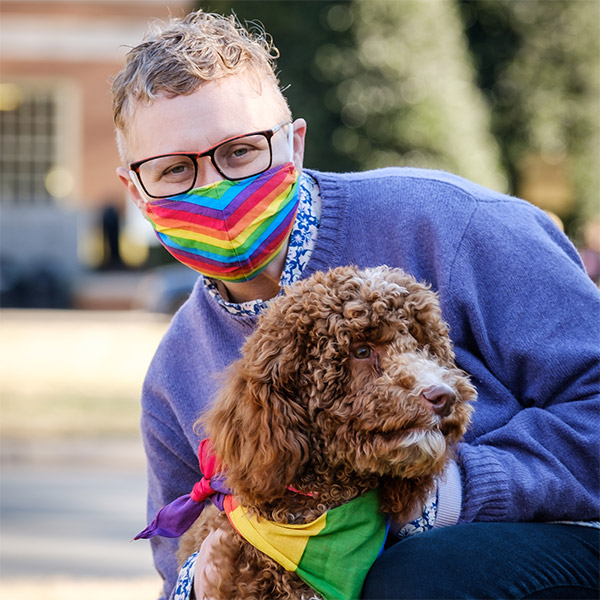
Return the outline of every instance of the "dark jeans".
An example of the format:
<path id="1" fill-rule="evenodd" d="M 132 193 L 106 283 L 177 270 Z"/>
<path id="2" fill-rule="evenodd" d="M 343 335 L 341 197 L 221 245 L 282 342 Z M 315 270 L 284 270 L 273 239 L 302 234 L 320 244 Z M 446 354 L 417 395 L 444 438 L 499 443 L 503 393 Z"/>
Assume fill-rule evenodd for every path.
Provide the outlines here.
<path id="1" fill-rule="evenodd" d="M 595 599 L 600 598 L 599 583 L 599 530 L 581 526 L 538 523 L 471 523 L 433 530 L 407 538 L 386 550 L 373 565 L 367 577 L 363 591 L 363 598 L 372 600 L 405 599 L 445 600 L 450 599 Z"/>

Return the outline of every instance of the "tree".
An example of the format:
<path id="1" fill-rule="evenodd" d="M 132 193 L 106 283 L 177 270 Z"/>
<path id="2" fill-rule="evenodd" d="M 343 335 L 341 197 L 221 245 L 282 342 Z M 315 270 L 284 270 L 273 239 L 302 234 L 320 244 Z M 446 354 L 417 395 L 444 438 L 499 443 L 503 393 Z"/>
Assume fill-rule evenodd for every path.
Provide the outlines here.
<path id="1" fill-rule="evenodd" d="M 242 24 L 252 27 L 261 26 L 271 35 L 280 53 L 277 65 L 281 86 L 284 90 L 294 117 L 304 117 L 308 123 L 305 157 L 305 166 L 321 170 L 342 171 L 354 170 L 361 167 L 354 158 L 336 149 L 332 141 L 333 133 L 341 124 L 340 113 L 331 109 L 326 99 L 332 83 L 320 77 L 315 68 L 314 60 L 319 48 L 328 43 L 342 47 L 351 44 L 350 23 L 344 23 L 336 15 L 336 11 L 348 2 L 316 0 L 307 1 L 303 0 L 207 0 L 197 3 L 203 10 L 229 14 L 233 11 Z"/>
<path id="2" fill-rule="evenodd" d="M 394 165 L 405 165 L 447 169 L 501 191 L 506 188 L 506 179 L 501 170 L 498 145 L 490 132 L 489 110 L 475 82 L 476 76 L 468 50 L 457 8 L 453 0 L 422 1 L 418 0 L 356 0 L 345 9 L 350 12 L 353 23 L 354 46 L 349 48 L 327 43 L 318 50 L 315 60 L 321 76 L 335 84 L 334 92 L 328 95 L 329 106 L 339 110 L 344 125 L 334 132 L 334 144 L 366 168 Z"/>
<path id="3" fill-rule="evenodd" d="M 571 236 L 588 217 L 599 213 L 600 155 L 600 3 L 596 0 L 354 0 L 350 1 L 254 0 L 208 0 L 199 4 L 205 9 L 228 13 L 232 8 L 241 20 L 259 20 L 273 37 L 282 54 L 278 62 L 282 83 L 294 115 L 305 117 L 309 123 L 305 165 L 324 170 L 350 170 L 392 165 L 420 166 L 447 169 L 495 189 L 518 194 L 548 209 L 555 205 Z"/>
<path id="4" fill-rule="evenodd" d="M 486 94 L 492 113 L 492 129 L 502 148 L 506 166 L 510 172 L 512 189 L 544 207 L 554 208 L 564 220 L 568 233 L 575 237 L 580 225 L 594 215 L 600 216 L 600 6 L 597 0 L 463 0 L 460 4 L 472 52 L 477 59 L 479 83 Z"/>

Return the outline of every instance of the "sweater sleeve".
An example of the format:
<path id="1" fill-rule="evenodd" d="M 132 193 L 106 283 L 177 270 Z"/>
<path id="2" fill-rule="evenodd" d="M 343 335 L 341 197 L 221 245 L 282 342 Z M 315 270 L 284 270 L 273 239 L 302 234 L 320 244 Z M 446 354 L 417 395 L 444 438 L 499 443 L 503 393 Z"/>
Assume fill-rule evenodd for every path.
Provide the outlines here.
<path id="1" fill-rule="evenodd" d="M 474 426 L 459 449 L 460 478 L 462 482 L 462 504 L 459 522 L 499 520 L 508 521 L 571 519 L 586 520 L 598 518 L 599 491 L 598 437 L 600 344 L 598 324 L 600 294 L 584 271 L 574 248 L 543 213 L 527 203 L 507 199 L 478 203 L 451 266 L 447 299 L 458 363 L 471 374 L 479 392 Z"/>
<path id="2" fill-rule="evenodd" d="M 198 440 L 193 431 L 193 424 L 201 409 L 196 402 L 201 395 L 202 383 L 198 381 L 198 364 L 185 364 L 185 357 L 203 355 L 195 349 L 188 348 L 188 340 L 193 339 L 181 324 L 182 319 L 176 317 L 169 330 L 161 342 L 148 371 L 143 388 L 142 399 L 141 431 L 147 459 L 147 522 L 151 522 L 162 507 L 180 496 L 189 493 L 200 476 L 197 455 Z M 175 554 L 179 540 L 156 536 L 150 539 L 156 569 L 164 581 L 163 600 L 168 599 L 177 579 L 177 563 Z"/>
<path id="3" fill-rule="evenodd" d="M 198 476 L 190 466 L 181 440 L 186 441 L 183 432 L 178 433 L 168 425 L 149 413 L 143 413 L 141 423 L 142 433 L 148 461 L 147 474 L 148 485 L 147 502 L 147 522 L 150 523 L 160 509 L 174 499 L 190 491 Z M 161 600 L 168 600 L 176 581 L 178 570 L 175 554 L 179 540 L 156 536 L 149 540 L 151 545 L 155 566 L 164 584 Z"/>
<path id="4" fill-rule="evenodd" d="M 190 491 L 201 476 L 197 455 L 199 439 L 204 436 L 194 428 L 195 421 L 211 404 L 220 380 L 219 375 L 228 363 L 237 356 L 245 333 L 256 321 L 243 318 L 243 324 L 236 330 L 225 318 L 219 319 L 216 313 L 211 313 L 203 287 L 199 282 L 188 300 L 174 317 L 158 348 L 147 373 L 143 388 L 141 428 L 147 460 L 148 490 L 147 499 L 148 523 L 162 507 Z M 157 571 L 164 580 L 163 600 L 170 598 L 177 579 L 177 563 L 175 555 L 178 540 L 154 536 L 150 541 Z"/>

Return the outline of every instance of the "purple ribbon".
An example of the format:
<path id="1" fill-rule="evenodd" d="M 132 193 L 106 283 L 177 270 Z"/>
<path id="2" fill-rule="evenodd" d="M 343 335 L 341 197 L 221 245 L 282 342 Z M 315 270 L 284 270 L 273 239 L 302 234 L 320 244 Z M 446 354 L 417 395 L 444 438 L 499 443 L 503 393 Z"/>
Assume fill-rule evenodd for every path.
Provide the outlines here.
<path id="1" fill-rule="evenodd" d="M 210 482 L 210 487 L 216 492 L 201 502 L 194 501 L 190 494 L 183 495 L 161 509 L 151 524 L 133 538 L 134 540 L 141 539 L 147 539 L 157 535 L 170 538 L 178 537 L 187 531 L 200 515 L 209 501 L 213 503 L 219 510 L 223 512 L 223 503 L 226 496 L 231 494 L 231 490 L 225 486 L 222 475 L 215 475 Z"/>

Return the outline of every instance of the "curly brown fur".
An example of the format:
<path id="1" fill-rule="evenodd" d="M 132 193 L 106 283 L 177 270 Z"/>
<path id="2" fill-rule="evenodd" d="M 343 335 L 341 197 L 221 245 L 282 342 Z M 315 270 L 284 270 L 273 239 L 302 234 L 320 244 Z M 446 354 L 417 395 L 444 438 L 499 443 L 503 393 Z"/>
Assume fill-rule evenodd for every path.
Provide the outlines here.
<path id="1" fill-rule="evenodd" d="M 212 551 L 208 559 L 218 565 L 219 580 L 211 581 L 209 597 L 233 600 L 240 598 L 293 600 L 304 597 L 308 600 L 313 594 L 311 589 L 292 573 L 285 571 L 273 560 L 249 544 L 235 532 L 224 513 L 220 513 L 213 507 L 207 507 L 194 525 L 182 538 L 177 555 L 180 565 L 187 557 L 198 549 L 209 532 L 221 529 L 224 533 L 217 548 L 218 556 Z"/>
<path id="2" fill-rule="evenodd" d="M 435 293 L 400 270 L 383 267 L 362 270 L 352 267 L 341 267 L 294 284 L 272 302 L 243 348 L 242 357 L 226 371 L 224 386 L 212 409 L 200 420 L 226 470 L 227 482 L 240 503 L 271 521 L 294 523 L 310 522 L 325 511 L 378 486 L 383 511 L 402 523 L 414 507 L 423 502 L 452 454 L 453 448 L 468 427 L 475 391 L 465 374 L 455 367 L 453 350 Z M 227 541 L 213 558 L 222 576 L 212 593 L 215 598 L 308 598 L 313 594 L 295 577 L 243 541 L 221 515 L 217 520 L 204 515 L 182 543 L 182 557 L 197 549 L 210 527 L 228 527 Z M 313 496 L 289 492 L 290 485 Z"/>

